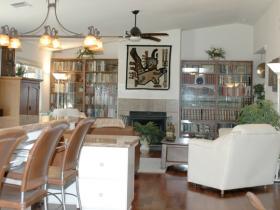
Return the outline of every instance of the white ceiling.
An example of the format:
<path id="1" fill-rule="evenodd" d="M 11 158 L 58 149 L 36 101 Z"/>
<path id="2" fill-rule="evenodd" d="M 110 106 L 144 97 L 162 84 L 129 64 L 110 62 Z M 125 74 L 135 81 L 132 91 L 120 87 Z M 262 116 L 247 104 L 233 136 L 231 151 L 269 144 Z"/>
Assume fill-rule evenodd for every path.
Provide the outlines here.
<path id="1" fill-rule="evenodd" d="M 253 24 L 261 15 L 273 0 L 58 0 L 58 15 L 61 21 L 68 29 L 79 32 L 87 33 L 87 27 L 91 25 L 95 26 L 101 31 L 102 35 L 124 35 L 125 30 L 129 30 L 133 24 L 133 17 L 130 11 L 136 9 L 140 10 L 138 17 L 138 25 L 143 32 L 152 32 L 163 31 L 176 28 L 188 29 L 235 23 Z M 32 5 L 27 7 L 19 8 L 14 8 L 9 4 L 22 1 L 23 0 L 0 0 L 0 26 L 7 24 L 15 27 L 21 32 L 31 30 L 40 24 L 45 16 L 47 9 L 47 0 L 24 0 Z M 53 23 L 53 12 L 49 21 L 49 23 Z"/>

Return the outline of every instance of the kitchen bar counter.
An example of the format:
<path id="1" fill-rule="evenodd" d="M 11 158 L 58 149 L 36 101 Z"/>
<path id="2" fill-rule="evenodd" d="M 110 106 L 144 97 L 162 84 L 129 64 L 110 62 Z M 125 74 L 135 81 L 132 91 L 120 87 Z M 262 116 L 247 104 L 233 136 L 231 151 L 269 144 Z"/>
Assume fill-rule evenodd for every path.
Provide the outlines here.
<path id="1" fill-rule="evenodd" d="M 85 142 L 82 148 L 79 163 L 79 182 L 82 205 L 83 210 L 98 210 L 102 209 L 111 210 L 130 210 L 134 197 L 134 174 L 135 166 L 134 162 L 135 156 L 135 147 L 139 141 L 139 136 L 124 136 L 102 135 L 96 135 L 88 134 L 86 137 Z M 34 136 L 39 136 L 41 130 L 49 124 L 50 120 L 46 120 L 43 122 L 29 125 L 19 126 L 26 130 L 30 141 L 35 141 Z M 76 204 L 76 199 L 72 196 L 67 196 L 66 198 L 67 204 Z M 75 182 L 66 189 L 67 193 L 75 194 Z M 51 195 L 49 198 L 49 203 L 58 203 L 56 199 Z M 51 190 L 52 193 L 57 193 L 57 190 Z"/>
<path id="2" fill-rule="evenodd" d="M 84 145 L 84 146 L 88 146 L 105 147 L 103 146 L 109 147 L 113 147 L 126 148 L 137 145 L 139 141 L 139 137 L 137 136 L 124 136 L 106 135 L 87 135 L 86 138 Z"/>
<path id="3" fill-rule="evenodd" d="M 79 164 L 79 181 L 82 206 L 84 210 L 127 210 L 131 208 L 131 204 L 134 198 L 134 171 L 135 147 L 138 143 L 138 136 L 121 136 L 99 135 L 87 135 L 85 143 L 82 149 Z"/>

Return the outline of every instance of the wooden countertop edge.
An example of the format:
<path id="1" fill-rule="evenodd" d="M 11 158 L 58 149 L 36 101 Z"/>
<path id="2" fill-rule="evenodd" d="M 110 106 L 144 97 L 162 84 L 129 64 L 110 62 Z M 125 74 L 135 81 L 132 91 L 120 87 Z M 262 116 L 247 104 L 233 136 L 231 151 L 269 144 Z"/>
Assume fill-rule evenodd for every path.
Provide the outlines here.
<path id="1" fill-rule="evenodd" d="M 11 76 L 2 76 L 1 75 L 0 80 L 4 79 L 5 80 L 22 80 L 37 81 L 41 82 L 44 80 L 40 79 L 30 78 L 23 77 L 13 76 L 15 77 Z"/>

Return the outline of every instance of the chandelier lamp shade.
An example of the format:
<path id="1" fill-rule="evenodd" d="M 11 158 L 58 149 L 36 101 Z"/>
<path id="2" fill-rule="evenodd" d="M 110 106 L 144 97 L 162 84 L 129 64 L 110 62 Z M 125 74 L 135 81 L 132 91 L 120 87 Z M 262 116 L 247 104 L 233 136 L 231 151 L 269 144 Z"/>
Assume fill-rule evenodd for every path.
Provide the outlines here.
<path id="1" fill-rule="evenodd" d="M 84 47 L 93 49 L 97 51 L 104 48 L 101 40 L 100 31 L 96 28 L 92 26 L 88 27 L 89 32 L 87 36 L 85 36 L 81 33 L 78 33 L 68 29 L 63 25 L 58 17 L 57 12 L 57 4 L 58 0 L 47 0 L 47 13 L 41 24 L 32 30 L 22 33 L 18 33 L 14 27 L 10 29 L 8 25 L 2 26 L 2 31 L 0 35 L 0 46 L 6 46 L 12 48 L 19 48 L 21 45 L 19 38 L 39 38 L 39 42 L 41 47 L 49 48 L 54 49 L 61 49 L 60 38 L 76 38 L 74 39 L 80 38 L 84 39 L 83 43 Z M 57 24 L 56 24 L 59 30 L 49 25 L 50 24 L 46 24 L 51 12 L 53 12 Z M 60 29 L 63 33 L 63 35 L 58 34 Z M 43 29 L 44 33 L 42 34 Z"/>
<path id="2" fill-rule="evenodd" d="M 54 28 L 51 28 L 48 24 L 46 27 L 45 25 L 45 30 L 44 34 L 40 37 L 40 44 L 42 47 L 46 47 L 50 48 L 57 49 L 61 48 L 61 45 L 57 35 L 58 31 Z"/>
<path id="3" fill-rule="evenodd" d="M 1 27 L 2 31 L 0 35 L 0 46 L 2 47 L 6 47 L 15 49 L 20 47 L 21 45 L 21 43 L 18 37 L 18 33 L 16 29 L 13 27 L 10 28 L 8 25 L 5 25 Z"/>

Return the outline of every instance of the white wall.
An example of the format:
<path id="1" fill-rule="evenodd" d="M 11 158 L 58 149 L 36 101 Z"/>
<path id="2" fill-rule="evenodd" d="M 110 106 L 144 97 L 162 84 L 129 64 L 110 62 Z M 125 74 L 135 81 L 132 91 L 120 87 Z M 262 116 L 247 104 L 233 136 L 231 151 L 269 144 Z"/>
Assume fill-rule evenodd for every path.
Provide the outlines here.
<path id="1" fill-rule="evenodd" d="M 50 70 L 50 66 L 51 52 L 39 47 L 39 43 L 38 40 L 24 40 L 23 39 L 21 48 L 16 50 L 16 61 L 20 61 L 31 65 L 37 66 L 43 70 L 42 74 L 43 82 L 41 82 L 40 89 L 40 100 L 39 111 L 41 112 L 45 112 L 49 111 L 49 94 L 50 90 L 49 86 L 50 80 L 49 81 Z"/>
<path id="2" fill-rule="evenodd" d="M 263 15 L 259 19 L 254 26 L 254 50 L 256 51 L 262 48 L 266 49 L 266 57 L 265 59 L 266 63 L 271 61 L 273 59 L 280 56 L 280 12 L 279 14 L 280 8 L 280 0 L 274 0 Z M 266 71 L 266 75 L 265 88 L 266 99 L 271 100 L 275 105 L 278 111 L 280 110 L 279 97 L 279 93 L 275 92 L 272 92 L 272 88 L 268 86 L 268 71 Z"/>
<path id="3" fill-rule="evenodd" d="M 224 25 L 212 27 L 191 30 L 183 31 L 182 34 L 182 41 L 181 58 L 187 60 L 204 60 L 208 59 L 208 55 L 204 52 L 211 47 L 222 47 L 226 52 L 226 60 L 254 60 L 253 51 L 253 27 L 248 25 L 240 24 L 230 24 L 228 25 Z"/>
<path id="4" fill-rule="evenodd" d="M 181 37 L 181 29 L 173 29 L 175 30 L 164 31 L 170 35 L 167 37 L 161 37 L 162 41 L 158 43 L 154 42 L 155 41 L 143 40 L 143 39 L 138 42 L 124 41 L 119 43 L 118 59 L 119 57 L 118 76 L 118 97 L 121 98 L 147 99 L 174 99 L 179 100 L 180 66 L 180 59 Z M 172 45 L 171 55 L 170 78 L 170 90 L 126 90 L 125 86 L 126 78 L 126 69 L 127 49 L 127 45 Z"/>

